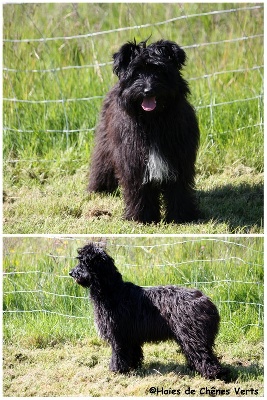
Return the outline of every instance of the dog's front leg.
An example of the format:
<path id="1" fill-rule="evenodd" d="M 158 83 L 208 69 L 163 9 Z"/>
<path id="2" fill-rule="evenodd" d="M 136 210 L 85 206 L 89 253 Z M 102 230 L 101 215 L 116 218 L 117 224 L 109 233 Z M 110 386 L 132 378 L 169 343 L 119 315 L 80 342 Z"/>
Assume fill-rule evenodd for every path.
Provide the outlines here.
<path id="1" fill-rule="evenodd" d="M 123 188 L 125 203 L 125 219 L 132 220 L 144 223 L 156 223 L 160 221 L 159 189 L 155 186 L 149 183 L 139 185 L 127 183 Z"/>
<path id="2" fill-rule="evenodd" d="M 110 370 L 114 372 L 126 373 L 127 372 L 130 370 L 130 366 L 128 365 L 124 355 L 123 352 L 115 348 L 112 348 L 112 354 L 110 364 Z"/>
<path id="3" fill-rule="evenodd" d="M 124 343 L 124 345 L 120 345 L 116 344 L 112 347 L 112 355 L 110 363 L 110 370 L 114 372 L 126 373 L 141 366 L 143 358 L 143 355 L 141 345 L 139 345 L 128 343 Z"/>
<path id="4" fill-rule="evenodd" d="M 179 182 L 174 182 L 166 183 L 164 187 L 163 193 L 165 202 L 166 212 L 165 217 L 165 221 L 168 223 L 174 222 L 175 223 L 183 223 L 195 221 L 199 218 L 199 212 L 196 201 L 195 192 L 190 186 L 185 184 L 178 181 Z"/>

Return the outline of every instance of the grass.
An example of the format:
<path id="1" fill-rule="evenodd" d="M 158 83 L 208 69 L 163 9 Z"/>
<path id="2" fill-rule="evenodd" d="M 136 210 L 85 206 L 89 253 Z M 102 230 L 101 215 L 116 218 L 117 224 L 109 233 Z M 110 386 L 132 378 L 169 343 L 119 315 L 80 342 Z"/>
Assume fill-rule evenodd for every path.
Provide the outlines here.
<path id="1" fill-rule="evenodd" d="M 263 304 L 262 282 L 263 278 L 263 238 L 242 238 L 230 240 L 218 239 L 187 239 L 171 237 L 155 238 L 136 238 L 115 237 L 106 239 L 108 250 L 125 279 L 144 286 L 175 283 L 180 285 L 197 287 L 209 295 L 219 307 L 222 317 L 221 337 L 224 341 L 233 342 L 244 335 L 252 340 L 257 340 L 261 337 L 262 313 L 260 304 Z M 88 336 L 97 337 L 94 327 L 85 323 L 84 318 L 92 321 L 92 310 L 85 290 L 76 284 L 69 278 L 68 273 L 75 264 L 76 249 L 91 239 L 15 238 L 4 238 L 4 311 L 16 311 L 15 315 L 11 312 L 5 313 L 5 341 L 9 342 L 16 338 L 16 342 L 28 346 L 32 343 L 40 347 L 54 343 L 83 339 Z M 230 320 L 232 325 L 229 332 Z"/>
<path id="2" fill-rule="evenodd" d="M 182 398 L 189 387 L 196 392 L 190 395 L 210 395 L 209 391 L 200 393 L 201 388 L 218 389 L 217 395 L 256 395 L 263 396 L 263 237 L 206 238 L 162 237 L 119 237 L 114 234 L 263 233 L 263 36 L 263 9 L 244 10 L 255 4 L 197 3 L 184 4 L 136 3 L 83 3 L 75 4 L 3 4 L 3 39 L 29 39 L 73 36 L 151 23 L 152 26 L 85 37 L 47 41 L 3 42 L 3 66 L 14 70 L 3 70 L 3 98 L 3 107 L 4 233 L 13 234 L 67 233 L 69 238 L 4 237 L 3 280 L 3 392 L 4 396 L 150 396 L 149 387 L 179 390 Z M 203 215 L 197 223 L 180 225 L 160 224 L 148 226 L 122 220 L 123 202 L 120 191 L 110 196 L 90 195 L 86 193 L 89 160 L 93 146 L 94 132 L 104 96 L 116 80 L 110 64 L 112 53 L 128 40 L 142 40 L 151 36 L 152 41 L 164 38 L 176 41 L 186 50 L 189 59 L 183 75 L 190 83 L 192 104 L 196 107 L 201 133 L 201 142 L 197 160 L 197 195 Z M 210 296 L 219 309 L 221 317 L 220 331 L 216 341 L 216 350 L 223 364 L 228 366 L 236 380 L 228 384 L 218 381 L 210 382 L 189 371 L 179 350 L 172 342 L 144 345 L 145 358 L 143 367 L 125 377 L 108 371 L 110 349 L 97 335 L 93 322 L 93 312 L 85 291 L 69 278 L 68 272 L 75 264 L 76 249 L 90 239 L 70 237 L 75 233 L 96 235 L 111 233 L 114 237 L 102 238 L 125 279 L 140 285 L 176 284 L 198 288 Z M 152 24 L 184 15 L 190 17 L 159 25 Z M 235 8 L 243 10 L 227 13 L 203 14 Z M 210 43 L 199 47 L 193 45 Z"/>
<path id="3" fill-rule="evenodd" d="M 42 349 L 22 349 L 15 345 L 6 347 L 4 351 L 3 390 L 5 396 L 41 397 L 84 396 L 100 397 L 119 396 L 152 396 L 149 388 L 154 387 L 159 389 L 180 391 L 182 397 L 207 396 L 213 390 L 217 390 L 217 397 L 224 394 L 233 397 L 237 396 L 236 391 L 241 390 L 249 397 L 255 395 L 263 397 L 263 352 L 262 343 L 256 346 L 243 342 L 242 351 L 237 351 L 234 345 L 218 346 L 217 351 L 223 355 L 222 361 L 227 363 L 231 359 L 233 373 L 236 372 L 238 376 L 234 382 L 227 383 L 217 380 L 210 382 L 188 370 L 185 366 L 183 356 L 177 352 L 176 346 L 171 343 L 162 343 L 155 345 L 145 345 L 145 365 L 136 372 L 124 376 L 112 373 L 108 369 L 110 351 L 108 347 L 101 342 L 87 342 Z M 187 392 L 189 387 L 196 392 L 188 396 Z"/>
<path id="4" fill-rule="evenodd" d="M 5 98 L 26 100 L 31 102 L 4 101 L 4 219 L 4 233 L 225 233 L 263 233 L 263 106 L 262 102 L 263 84 L 263 36 L 263 8 L 191 17 L 165 24 L 68 40 L 60 39 L 51 41 L 4 43 L 3 60 L 4 66 L 17 71 L 4 71 L 3 88 Z M 96 124 L 104 95 L 116 80 L 110 64 L 99 66 L 111 62 L 111 56 L 123 42 L 134 39 L 143 40 L 151 35 L 153 40 L 164 38 L 177 41 L 183 46 L 210 43 L 206 46 L 185 48 L 189 59 L 183 75 L 189 80 L 192 92 L 191 101 L 197 110 L 201 134 L 201 142 L 197 162 L 197 190 L 203 217 L 197 224 L 179 226 L 162 224 L 146 226 L 122 220 L 123 206 L 121 194 L 107 196 L 87 195 L 86 190 L 89 160 L 93 145 L 94 128 Z M 32 39 L 46 37 L 62 37 L 111 30 L 115 27 L 139 26 L 148 22 L 154 23 L 176 17 L 235 8 L 245 8 L 245 4 L 155 4 L 151 3 L 129 4 L 57 4 L 4 4 L 4 39 Z M 32 70 L 50 70 L 50 72 L 29 72 Z M 245 40 L 233 40 L 241 37 L 252 37 Z M 79 65 L 80 68 L 62 68 Z"/>
<path id="5" fill-rule="evenodd" d="M 123 200 L 119 193 L 115 195 L 95 195 L 88 196 L 85 191 L 84 184 L 87 174 L 86 168 L 80 168 L 71 176 L 65 177 L 63 186 L 61 177 L 55 176 L 44 184 L 37 184 L 30 187 L 25 185 L 19 188 L 13 185 L 5 196 L 5 224 L 4 233 L 24 234 L 36 232 L 41 233 L 64 233 L 96 234 L 109 233 L 115 234 L 192 233 L 259 233 L 263 231 L 263 175 L 242 167 L 238 168 L 230 168 L 222 174 L 209 176 L 205 179 L 198 178 L 198 198 L 202 217 L 197 223 L 178 225 L 161 223 L 157 224 L 145 225 L 129 221 L 122 220 L 123 206 Z M 40 173 L 39 179 L 43 179 Z"/>
<path id="6" fill-rule="evenodd" d="M 4 238 L 3 287 L 4 297 L 3 308 L 5 312 L 3 320 L 4 358 L 4 396 L 44 396 L 89 395 L 93 396 L 130 395 L 148 395 L 149 387 L 154 386 L 184 390 L 189 386 L 196 390 L 213 386 L 219 389 L 229 389 L 234 396 L 234 388 L 240 387 L 244 390 L 254 388 L 263 394 L 263 237 L 206 238 L 160 237 L 114 237 L 102 239 L 125 279 L 140 285 L 175 284 L 198 288 L 210 296 L 219 309 L 221 317 L 220 331 L 216 343 L 216 350 L 224 365 L 228 365 L 235 380 L 228 384 L 218 381 L 211 383 L 189 371 L 186 367 L 184 358 L 177 347 L 171 342 L 144 345 L 145 363 L 137 372 L 121 377 L 108 371 L 110 349 L 97 335 L 93 322 L 93 313 L 85 290 L 73 282 L 67 273 L 75 264 L 76 249 L 84 244 L 90 238 L 40 238 L 14 237 Z"/>

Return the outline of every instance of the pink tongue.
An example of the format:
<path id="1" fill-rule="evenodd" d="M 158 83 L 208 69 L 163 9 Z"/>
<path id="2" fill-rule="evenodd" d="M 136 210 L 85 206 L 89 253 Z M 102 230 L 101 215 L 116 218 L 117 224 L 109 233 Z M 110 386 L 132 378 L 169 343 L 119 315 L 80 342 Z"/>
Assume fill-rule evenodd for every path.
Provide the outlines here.
<path id="1" fill-rule="evenodd" d="M 147 111 L 151 111 L 155 109 L 156 107 L 156 101 L 155 97 L 145 97 L 143 100 L 142 105 L 141 105 L 144 110 Z"/>

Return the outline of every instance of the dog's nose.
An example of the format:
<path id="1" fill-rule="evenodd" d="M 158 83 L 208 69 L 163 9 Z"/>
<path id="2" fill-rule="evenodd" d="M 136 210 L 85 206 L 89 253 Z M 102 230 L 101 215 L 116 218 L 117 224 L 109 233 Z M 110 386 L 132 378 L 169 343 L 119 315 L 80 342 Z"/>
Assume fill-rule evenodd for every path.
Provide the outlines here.
<path id="1" fill-rule="evenodd" d="M 145 89 L 144 87 L 144 95 L 147 97 L 151 97 L 155 95 L 155 94 L 154 90 L 150 87 L 146 87 Z"/>
<path id="2" fill-rule="evenodd" d="M 72 269 L 69 273 L 70 276 L 72 277 L 73 270 Z"/>

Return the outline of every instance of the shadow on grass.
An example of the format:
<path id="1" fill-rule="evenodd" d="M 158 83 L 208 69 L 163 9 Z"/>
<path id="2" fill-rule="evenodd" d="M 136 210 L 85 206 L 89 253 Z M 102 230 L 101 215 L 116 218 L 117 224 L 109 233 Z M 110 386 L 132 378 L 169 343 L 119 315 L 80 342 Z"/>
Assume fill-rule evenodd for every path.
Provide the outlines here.
<path id="1" fill-rule="evenodd" d="M 145 377 L 153 375 L 165 375 L 171 372 L 175 373 L 180 376 L 184 376 L 190 378 L 194 378 L 197 373 L 185 365 L 180 365 L 176 363 L 172 362 L 166 364 L 159 362 L 154 362 L 149 364 L 148 364 L 146 368 L 141 368 L 136 371 L 136 375 L 144 378 Z M 226 364 L 221 364 L 226 370 L 226 383 L 235 382 L 248 382 L 252 380 L 256 380 L 263 376 L 264 368 L 255 363 L 248 366 L 238 365 L 238 366 Z"/>
<path id="2" fill-rule="evenodd" d="M 181 376 L 186 375 L 184 376 L 192 377 L 196 374 L 186 365 L 184 365 L 172 362 L 165 363 L 159 362 L 151 362 L 145 366 L 140 368 L 136 371 L 136 374 L 141 377 L 144 377 L 154 375 L 165 375 L 171 372 L 173 372 Z"/>
<path id="3" fill-rule="evenodd" d="M 224 186 L 213 189 L 209 191 L 198 191 L 198 195 L 200 203 L 200 208 L 202 212 L 204 223 L 211 219 L 212 219 L 220 223 L 224 222 L 229 224 L 230 229 L 233 233 L 243 227 L 245 233 L 253 228 L 260 229 L 263 227 L 263 211 L 264 207 L 263 190 L 263 184 L 250 185 L 246 183 L 244 184 L 234 185 L 228 184 Z"/>

